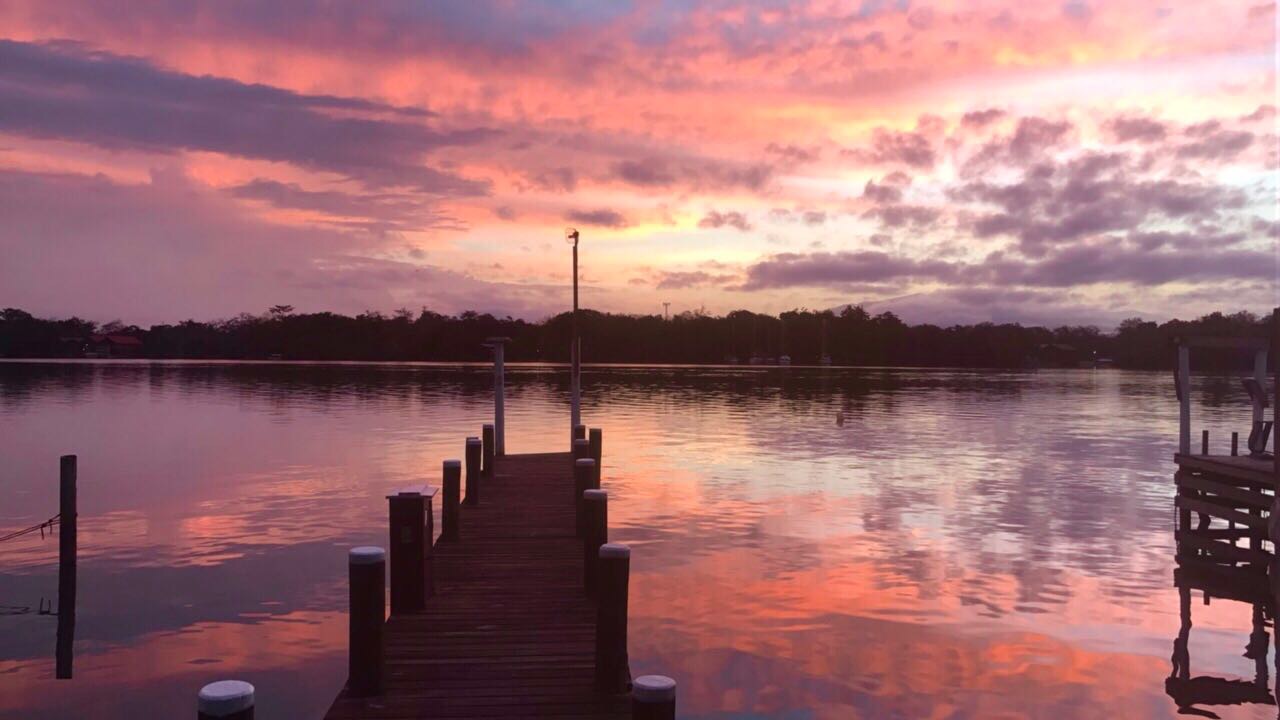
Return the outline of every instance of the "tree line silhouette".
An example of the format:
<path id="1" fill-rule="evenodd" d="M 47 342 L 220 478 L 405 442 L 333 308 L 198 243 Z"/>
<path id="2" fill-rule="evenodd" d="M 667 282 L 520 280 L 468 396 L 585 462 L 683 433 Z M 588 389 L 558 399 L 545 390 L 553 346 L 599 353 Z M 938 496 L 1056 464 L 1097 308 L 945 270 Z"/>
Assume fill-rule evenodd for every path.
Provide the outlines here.
<path id="1" fill-rule="evenodd" d="M 927 324 L 908 325 L 889 311 L 873 316 L 857 305 L 839 312 L 794 310 L 776 316 L 737 310 L 721 316 L 689 311 L 668 319 L 655 315 L 626 315 L 583 310 L 580 317 L 585 361 L 603 363 L 773 363 L 788 355 L 792 364 L 821 364 L 825 358 L 834 365 L 1010 368 L 1110 364 L 1125 368 L 1157 369 L 1173 367 L 1173 339 L 1179 335 L 1266 336 L 1263 321 L 1251 312 L 1213 313 L 1191 321 L 1175 320 L 1159 323 L 1134 318 L 1123 321 L 1113 333 L 1091 326 L 1043 327 L 987 323 L 943 327 Z M 146 329 L 116 321 L 100 325 L 80 318 L 42 319 L 14 307 L 0 311 L 0 358 L 82 357 L 106 336 L 137 338 L 136 355 L 147 358 L 390 361 L 480 361 L 490 357 L 482 342 L 493 336 L 509 336 L 508 360 L 567 362 L 571 320 L 568 312 L 537 322 L 466 311 L 458 315 L 402 309 L 390 315 L 369 311 L 353 317 L 329 312 L 295 313 L 290 305 L 278 305 L 259 315 L 244 314 L 228 320 L 154 325 Z M 1238 368 L 1248 364 L 1229 350 L 1196 357 L 1197 368 Z"/>

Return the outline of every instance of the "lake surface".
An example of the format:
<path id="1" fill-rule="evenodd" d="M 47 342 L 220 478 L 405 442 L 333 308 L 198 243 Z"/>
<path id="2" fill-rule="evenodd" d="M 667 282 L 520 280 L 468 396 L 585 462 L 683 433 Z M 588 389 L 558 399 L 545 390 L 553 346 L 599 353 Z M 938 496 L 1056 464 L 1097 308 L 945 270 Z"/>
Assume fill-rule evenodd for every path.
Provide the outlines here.
<path id="1" fill-rule="evenodd" d="M 1087 370 L 1022 372 L 843 369 L 586 368 L 584 420 L 604 429 L 604 484 L 610 491 L 611 539 L 633 545 L 630 648 L 633 675 L 658 672 L 678 678 L 682 718 L 949 718 L 1174 717 L 1178 709 L 1164 690 L 1181 613 L 1173 576 L 1173 468 L 1178 413 L 1169 374 Z M 462 456 L 463 439 L 492 418 L 489 368 L 410 364 L 0 363 L 0 535 L 56 514 L 58 455 L 79 455 L 80 556 L 74 680 L 53 681 L 55 619 L 37 611 L 57 594 L 57 541 L 36 535 L 0 544 L 0 718 L 190 717 L 197 688 L 213 679 L 242 678 L 258 687 L 259 718 L 320 718 L 345 678 L 347 547 L 385 543 L 385 493 L 420 479 L 436 482 L 442 458 Z M 508 452 L 567 449 L 567 374 L 557 367 L 508 368 Z M 1218 599 L 1206 606 L 1196 592 L 1189 654 L 1193 673 L 1253 681 L 1256 662 L 1243 656 L 1253 617 L 1249 605 Z M 1236 380 L 1197 377 L 1194 428 L 1208 427 L 1220 452 L 1231 430 L 1247 431 L 1249 408 Z M 1274 706 L 1211 707 L 1221 717 L 1276 717 Z"/>

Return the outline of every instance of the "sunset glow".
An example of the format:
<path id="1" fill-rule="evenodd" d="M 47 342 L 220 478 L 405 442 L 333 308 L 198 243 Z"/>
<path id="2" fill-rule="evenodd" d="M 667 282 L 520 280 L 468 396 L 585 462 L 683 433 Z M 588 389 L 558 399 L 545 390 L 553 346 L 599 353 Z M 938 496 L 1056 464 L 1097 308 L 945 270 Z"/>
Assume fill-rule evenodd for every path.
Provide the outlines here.
<path id="1" fill-rule="evenodd" d="M 767 312 L 862 303 L 920 322 L 1094 323 L 1105 327 L 1134 314 L 1156 319 L 1271 306 L 1276 286 L 1275 5 L 1271 3 L 1011 2 L 581 2 L 363 3 L 341 6 L 310 2 L 180 4 L 148 0 L 121 9 L 97 3 L 15 0 L 0 6 L 0 281 L 4 304 L 47 315 L 145 323 L 228 317 L 285 302 L 302 311 L 480 310 L 535 320 L 567 309 L 569 272 L 563 226 L 582 229 L 583 305 L 616 312 L 753 309 Z"/>

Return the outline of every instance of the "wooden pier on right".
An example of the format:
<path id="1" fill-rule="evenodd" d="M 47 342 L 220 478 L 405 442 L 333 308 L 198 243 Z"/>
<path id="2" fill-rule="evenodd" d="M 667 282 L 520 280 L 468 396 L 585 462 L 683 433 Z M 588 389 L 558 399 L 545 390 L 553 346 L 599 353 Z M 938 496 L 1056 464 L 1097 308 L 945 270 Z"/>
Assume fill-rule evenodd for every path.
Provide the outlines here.
<path id="1" fill-rule="evenodd" d="M 1269 627 L 1275 636 L 1275 538 L 1270 528 L 1279 484 L 1274 454 L 1267 451 L 1280 395 L 1274 382 L 1268 393 L 1268 354 L 1270 342 L 1264 338 L 1200 338 L 1179 338 L 1174 382 L 1180 411 L 1178 452 L 1174 455 L 1176 524 L 1174 584 L 1179 592 L 1181 628 L 1174 642 L 1171 671 L 1164 688 L 1182 713 L 1212 716 L 1205 706 L 1252 704 L 1275 705 L 1267 661 L 1270 648 Z M 1199 347 L 1253 352 L 1253 373 L 1240 379 L 1250 399 L 1251 418 L 1246 433 L 1232 432 L 1228 452 L 1212 453 L 1208 430 L 1201 431 L 1197 448 L 1192 444 L 1190 376 L 1191 352 Z M 1191 674 L 1192 591 L 1199 591 L 1205 604 L 1217 598 L 1249 605 L 1252 630 L 1243 644 L 1245 657 L 1254 660 L 1255 670 L 1252 680 Z M 1280 637 L 1276 637 L 1276 660 L 1280 664 Z"/>

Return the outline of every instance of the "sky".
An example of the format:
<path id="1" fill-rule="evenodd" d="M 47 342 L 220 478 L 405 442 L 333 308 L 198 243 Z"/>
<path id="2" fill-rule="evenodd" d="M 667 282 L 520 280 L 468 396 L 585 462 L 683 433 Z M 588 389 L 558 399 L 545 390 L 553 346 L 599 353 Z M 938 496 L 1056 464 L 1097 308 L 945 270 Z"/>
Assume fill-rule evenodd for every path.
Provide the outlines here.
<path id="1" fill-rule="evenodd" d="M 1156 320 L 1243 309 L 1264 313 L 1277 303 L 1276 7 L 1269 2 L 1001 1 L 590 2 L 586 0 L 471 0 L 467 3 L 137 0 L 125 5 L 78 0 L 8 0 L 0 6 L 0 304 L 42 315 L 146 323 L 225 318 L 285 303 L 300 311 L 468 310 L 539 320 L 571 306 L 568 226 L 580 230 L 582 305 L 618 313 L 777 311 L 861 305 L 915 322 L 1115 323 L 1134 315 Z"/>

